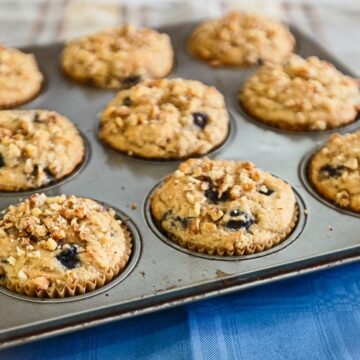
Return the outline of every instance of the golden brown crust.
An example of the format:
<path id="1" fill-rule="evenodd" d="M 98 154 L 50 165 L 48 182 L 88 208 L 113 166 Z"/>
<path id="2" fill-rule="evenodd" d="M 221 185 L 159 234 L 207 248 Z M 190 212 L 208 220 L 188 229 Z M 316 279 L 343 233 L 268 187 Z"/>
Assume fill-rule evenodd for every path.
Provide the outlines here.
<path id="1" fill-rule="evenodd" d="M 293 50 L 295 43 L 295 39 L 285 26 L 282 25 L 260 16 L 239 11 L 232 11 L 220 19 L 208 20 L 198 26 L 191 35 L 188 41 L 188 46 L 190 53 L 206 61 L 212 66 L 252 66 L 256 65 L 261 61 L 271 61 L 278 62 L 289 56 Z"/>
<path id="2" fill-rule="evenodd" d="M 356 80 L 342 74 L 332 65 L 315 57 L 305 59 L 293 54 L 290 59 L 282 64 L 267 63 L 263 66 L 251 77 L 245 83 L 239 94 L 239 100 L 245 111 L 257 120 L 269 125 L 286 130 L 297 131 L 317 131 L 336 128 L 346 125 L 354 121 L 358 113 L 360 98 L 359 86 Z"/>
<path id="3" fill-rule="evenodd" d="M 106 209 L 91 199 L 64 196 L 48 197 L 36 194 L 18 205 L 10 206 L 0 223 L 0 284 L 12 291 L 30 296 L 58 298 L 83 294 L 101 287 L 119 275 L 126 265 L 130 256 L 132 247 L 131 236 L 125 225 L 116 218 L 114 211 Z"/>
<path id="4" fill-rule="evenodd" d="M 171 72 L 174 61 L 174 54 L 169 36 L 147 28 L 137 28 L 131 25 L 120 26 L 79 38 L 69 42 L 64 49 L 61 60 L 62 70 L 73 79 L 81 83 L 114 90 L 130 87 L 142 80 L 150 78 L 163 78 Z"/>
<path id="5" fill-rule="evenodd" d="M 282 180 L 273 176 L 266 172 L 256 169 L 255 165 L 249 162 L 239 162 L 224 160 L 211 160 L 205 159 L 191 159 L 181 164 L 176 172 L 168 176 L 164 183 L 157 188 L 151 198 L 151 210 L 153 218 L 160 228 L 168 237 L 182 246 L 192 250 L 213 255 L 228 256 L 252 254 L 266 250 L 278 244 L 286 238 L 296 225 L 297 217 L 297 209 L 295 196 L 290 186 Z"/>
<path id="6" fill-rule="evenodd" d="M 127 90 L 120 91 L 114 99 L 106 106 L 101 115 L 101 125 L 99 133 L 100 139 L 116 149 L 130 155 L 148 159 L 164 160 L 169 159 L 179 159 L 203 155 L 220 146 L 225 140 L 228 134 L 229 118 L 223 96 L 217 89 L 205 85 L 198 81 L 179 79 L 163 79 L 159 80 L 147 80 Z"/>
<path id="7" fill-rule="evenodd" d="M 310 160 L 309 173 L 310 180 L 314 188 L 326 199 L 343 208 L 351 210 L 360 214 L 360 131 L 355 133 L 343 135 L 337 134 L 333 134 L 326 143 Z"/>
<path id="8" fill-rule="evenodd" d="M 30 101 L 38 95 L 42 87 L 44 79 L 42 74 L 39 69 L 34 55 L 30 54 L 26 54 L 16 49 L 6 48 L 0 45 L 0 109 L 8 109 L 16 107 Z"/>
<path id="9" fill-rule="evenodd" d="M 2 110 L 0 116 L 0 190 L 7 191 L 14 191 L 31 189 L 40 187 L 61 179 L 72 173 L 83 160 L 85 151 L 83 140 L 75 126 L 65 117 L 55 112 L 44 110 Z"/>

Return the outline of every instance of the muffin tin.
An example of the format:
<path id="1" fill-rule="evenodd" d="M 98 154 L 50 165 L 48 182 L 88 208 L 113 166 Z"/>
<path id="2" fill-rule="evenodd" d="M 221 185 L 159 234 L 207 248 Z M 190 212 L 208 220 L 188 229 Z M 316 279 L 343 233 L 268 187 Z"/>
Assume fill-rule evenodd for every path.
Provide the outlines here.
<path id="1" fill-rule="evenodd" d="M 295 191 L 299 210 L 299 220 L 295 229 L 288 239 L 269 251 L 242 257 L 226 258 L 202 256 L 178 247 L 164 238 L 153 223 L 149 211 L 149 197 L 153 189 L 163 177 L 177 168 L 179 162 L 173 161 L 158 162 L 136 159 L 121 154 L 102 144 L 96 137 L 98 114 L 107 102 L 114 96 L 113 92 L 81 86 L 66 78 L 59 69 L 59 59 L 63 44 L 27 47 L 22 50 L 34 53 L 46 78 L 46 86 L 39 97 L 21 108 L 44 108 L 57 111 L 72 120 L 79 128 L 87 142 L 87 159 L 75 174 L 63 181 L 42 189 L 47 195 L 70 194 L 92 198 L 116 209 L 119 217 L 126 220 L 134 239 L 134 250 L 127 268 L 117 279 L 99 290 L 80 296 L 64 299 L 38 299 L 21 296 L 0 288 L 0 348 L 6 347 L 42 338 L 174 306 L 292 276 L 360 259 L 359 216 L 339 209 L 318 198 L 311 189 L 306 174 L 307 154 L 323 143 L 332 131 L 313 133 L 297 133 L 277 130 L 250 120 L 241 110 L 237 101 L 237 93 L 244 80 L 253 73 L 255 69 L 241 69 L 211 68 L 204 63 L 191 57 L 186 51 L 186 39 L 196 24 L 186 23 L 159 29 L 170 35 L 176 52 L 176 66 L 170 76 L 196 79 L 217 87 L 224 95 L 232 119 L 229 137 L 223 146 L 211 155 L 218 158 L 253 161 L 257 166 L 278 176 L 290 183 Z M 312 40 L 292 28 L 298 44 L 297 52 L 303 56 L 316 55 L 331 62 L 343 72 L 351 75 L 348 70 Z M 22 193 L 0 193 L 0 208 L 4 209 L 33 192 Z M 339 130 L 341 133 L 354 130 L 360 125 L 356 122 Z"/>

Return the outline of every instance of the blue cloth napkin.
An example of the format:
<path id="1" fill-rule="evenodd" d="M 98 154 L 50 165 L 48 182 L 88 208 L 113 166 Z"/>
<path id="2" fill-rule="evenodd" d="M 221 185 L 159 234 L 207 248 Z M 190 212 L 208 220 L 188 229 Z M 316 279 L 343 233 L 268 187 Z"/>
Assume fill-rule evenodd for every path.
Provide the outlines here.
<path id="1" fill-rule="evenodd" d="M 307 360 L 315 359 L 324 360 L 360 359 L 360 264 L 351 264 L 339 268 L 271 284 L 250 290 L 128 320 L 118 322 L 83 331 L 0 351 L 0 360 L 42 360 L 137 359 L 187 359 L 236 359 L 257 360 L 261 359 L 292 360 L 302 359 Z"/>

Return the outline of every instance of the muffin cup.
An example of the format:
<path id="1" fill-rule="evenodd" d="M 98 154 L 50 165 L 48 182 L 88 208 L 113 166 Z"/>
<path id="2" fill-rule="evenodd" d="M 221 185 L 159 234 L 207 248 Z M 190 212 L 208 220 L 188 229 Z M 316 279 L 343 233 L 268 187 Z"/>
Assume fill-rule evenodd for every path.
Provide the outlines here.
<path id="1" fill-rule="evenodd" d="M 178 239 L 173 236 L 167 232 L 164 231 L 160 223 L 153 218 L 154 222 L 160 231 L 164 234 L 172 241 L 184 248 L 193 251 L 203 254 L 214 256 L 237 256 L 250 255 L 264 251 L 274 247 L 279 244 L 287 238 L 292 232 L 295 228 L 298 222 L 299 212 L 298 205 L 296 204 L 291 222 L 289 226 L 286 230 L 271 241 L 267 242 L 260 243 L 253 246 L 245 245 L 245 244 L 241 247 L 228 246 L 224 245 L 214 246 L 215 245 L 210 246 L 205 244 L 198 244 L 182 239 Z"/>
<path id="2" fill-rule="evenodd" d="M 115 279 L 122 271 L 126 267 L 132 251 L 132 245 L 131 234 L 127 227 L 122 223 L 122 227 L 125 236 L 126 248 L 124 256 L 119 263 L 109 269 L 100 277 L 91 281 L 82 281 L 78 280 L 70 285 L 59 288 L 52 286 L 48 289 L 38 289 L 26 284 L 23 285 L 16 281 L 0 281 L 0 284 L 9 290 L 13 292 L 31 297 L 46 298 L 51 298 L 49 299 L 71 297 L 85 294 L 100 288 Z"/>

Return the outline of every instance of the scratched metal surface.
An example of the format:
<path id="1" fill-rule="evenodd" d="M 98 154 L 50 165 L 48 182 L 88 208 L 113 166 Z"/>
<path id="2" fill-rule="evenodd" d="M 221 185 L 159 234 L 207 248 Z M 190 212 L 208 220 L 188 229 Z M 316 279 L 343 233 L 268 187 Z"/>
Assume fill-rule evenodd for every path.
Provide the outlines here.
<path id="1" fill-rule="evenodd" d="M 102 145 L 96 138 L 97 114 L 115 93 L 80 86 L 65 78 L 60 72 L 58 63 L 63 44 L 25 48 L 35 54 L 47 78 L 47 84 L 41 96 L 22 108 L 44 108 L 58 111 L 74 121 L 89 143 L 88 161 L 78 173 L 70 179 L 44 191 L 49 195 L 66 193 L 94 198 L 118 209 L 120 216 L 128 216 L 131 220 L 130 225 L 133 232 L 138 234 L 134 255 L 125 275 L 118 281 L 87 295 L 65 300 L 38 300 L 14 295 L 1 288 L 0 293 L 0 348 L 17 344 L 159 309 L 228 292 L 354 260 L 360 255 L 359 232 L 359 217 L 335 209 L 318 200 L 307 188 L 306 179 L 301 173 L 306 167 L 300 162 L 306 155 L 327 138 L 330 132 L 299 134 L 278 131 L 259 124 L 246 116 L 237 105 L 236 94 L 242 83 L 254 70 L 228 69 L 214 69 L 201 62 L 191 58 L 185 51 L 185 40 L 195 24 L 183 24 L 160 29 L 171 36 L 176 52 L 177 66 L 170 76 L 201 80 L 208 85 L 214 85 L 224 94 L 232 120 L 231 133 L 227 142 L 214 156 L 218 158 L 251 160 L 260 167 L 288 181 L 297 193 L 300 212 L 300 222 L 288 241 L 268 253 L 248 257 L 236 261 L 204 258 L 188 253 L 168 244 L 155 229 L 148 215 L 147 197 L 151 189 L 167 174 L 177 167 L 177 162 L 148 162 L 129 158 Z M 303 56 L 316 55 L 332 62 L 345 73 L 350 72 L 312 41 L 293 29 L 298 41 L 297 52 Z M 0 209 L 4 208 L 29 194 L 0 194 Z M 339 131 L 352 131 L 360 126 L 357 122 Z M 130 208 L 131 203 L 139 204 L 135 211 Z M 307 208 L 308 216 L 303 215 Z"/>

